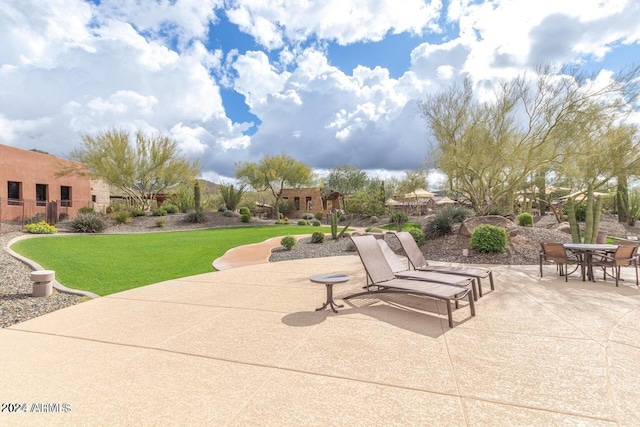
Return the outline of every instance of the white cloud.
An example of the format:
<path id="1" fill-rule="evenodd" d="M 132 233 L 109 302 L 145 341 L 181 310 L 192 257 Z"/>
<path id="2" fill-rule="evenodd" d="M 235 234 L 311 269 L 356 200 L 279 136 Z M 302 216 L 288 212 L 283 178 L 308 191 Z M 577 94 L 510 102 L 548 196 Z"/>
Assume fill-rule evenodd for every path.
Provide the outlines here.
<path id="1" fill-rule="evenodd" d="M 313 36 L 324 40 L 333 41 L 343 45 L 361 41 L 379 41 L 386 35 L 407 32 L 420 35 L 426 29 L 438 31 L 437 22 L 442 4 L 439 0 L 427 2 L 420 0 L 403 0 L 400 4 L 395 0 L 382 0 L 374 2 L 363 0 L 329 0 L 314 2 L 266 2 L 258 0 L 238 0 L 233 3 L 233 8 L 227 12 L 230 21 L 236 24 L 245 32 L 251 35 L 262 45 L 268 49 L 281 48 L 287 41 L 296 42 L 304 41 Z"/>

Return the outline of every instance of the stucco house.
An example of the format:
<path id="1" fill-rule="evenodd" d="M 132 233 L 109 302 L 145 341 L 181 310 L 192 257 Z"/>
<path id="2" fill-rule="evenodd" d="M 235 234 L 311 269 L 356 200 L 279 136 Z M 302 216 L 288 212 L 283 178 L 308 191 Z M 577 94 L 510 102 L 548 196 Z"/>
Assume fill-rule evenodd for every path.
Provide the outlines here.
<path id="1" fill-rule="evenodd" d="M 322 197 L 321 190 L 317 187 L 311 188 L 286 188 L 282 189 L 282 200 L 287 201 L 292 203 L 294 208 L 290 216 L 294 218 L 299 218 L 306 213 L 314 213 L 321 212 L 326 215 L 331 210 L 336 209 L 340 209 L 339 194 L 334 192 L 326 199 Z"/>
<path id="2" fill-rule="evenodd" d="M 0 144 L 0 220 L 19 220 L 41 214 L 51 223 L 57 222 L 63 213 L 72 217 L 76 215 L 79 208 L 87 206 L 93 207 L 91 183 L 87 165 L 60 158 L 44 153 L 22 149 Z M 60 171 L 72 167 L 83 172 L 82 174 L 75 174 L 64 176 L 56 176 Z"/>

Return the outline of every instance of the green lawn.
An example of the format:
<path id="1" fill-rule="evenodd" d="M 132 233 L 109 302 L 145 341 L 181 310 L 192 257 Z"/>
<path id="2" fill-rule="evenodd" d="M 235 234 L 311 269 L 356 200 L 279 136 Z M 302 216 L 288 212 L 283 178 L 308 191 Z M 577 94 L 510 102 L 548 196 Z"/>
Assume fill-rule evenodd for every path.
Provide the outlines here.
<path id="1" fill-rule="evenodd" d="M 414 228 L 421 229 L 421 225 L 418 223 L 410 222 L 406 222 L 403 226 L 403 231 L 408 231 L 409 229 Z M 386 230 L 391 230 L 395 231 L 396 229 L 396 224 L 388 224 L 377 227 Z"/>
<path id="2" fill-rule="evenodd" d="M 27 239 L 14 243 L 11 248 L 18 253 L 37 262 L 44 268 L 56 271 L 56 279 L 67 287 L 89 291 L 102 296 L 162 281 L 213 271 L 211 263 L 232 247 L 264 241 L 269 238 L 283 235 L 310 234 L 317 230 L 328 232 L 327 227 L 297 226 L 261 226 L 251 227 L 225 228 L 193 231 L 116 235 L 72 235 Z"/>

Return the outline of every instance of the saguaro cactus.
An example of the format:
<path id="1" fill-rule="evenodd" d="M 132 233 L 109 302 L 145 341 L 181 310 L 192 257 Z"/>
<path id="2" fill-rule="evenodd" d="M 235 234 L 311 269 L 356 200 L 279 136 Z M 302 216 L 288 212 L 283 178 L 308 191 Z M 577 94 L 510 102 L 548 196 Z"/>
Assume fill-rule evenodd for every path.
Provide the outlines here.
<path id="1" fill-rule="evenodd" d="M 201 195 L 199 183 L 197 180 L 194 185 L 194 199 L 195 211 L 199 213 L 200 211 L 201 213 Z"/>

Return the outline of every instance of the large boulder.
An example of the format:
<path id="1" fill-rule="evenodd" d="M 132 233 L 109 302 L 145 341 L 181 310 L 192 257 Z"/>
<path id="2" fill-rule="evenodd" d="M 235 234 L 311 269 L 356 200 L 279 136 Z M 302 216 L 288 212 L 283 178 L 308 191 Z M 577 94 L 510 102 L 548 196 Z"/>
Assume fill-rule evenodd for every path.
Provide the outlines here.
<path id="1" fill-rule="evenodd" d="M 477 226 L 485 224 L 501 227 L 505 229 L 510 237 L 513 237 L 517 235 L 519 231 L 518 226 L 512 221 L 504 217 L 497 215 L 490 215 L 486 216 L 480 216 L 469 218 L 463 222 L 459 230 L 459 234 L 463 236 L 470 237 Z"/>

